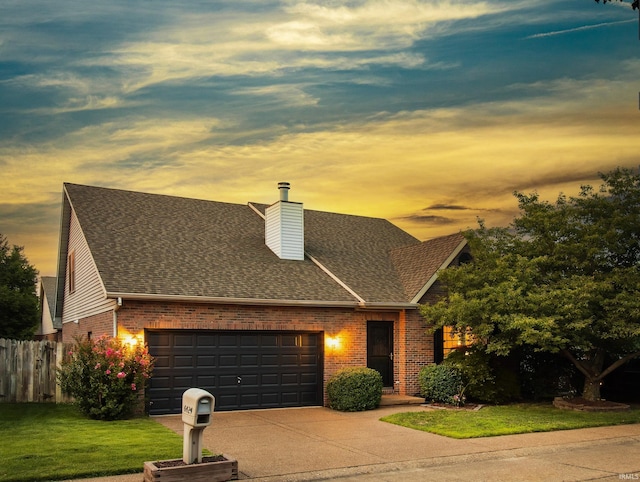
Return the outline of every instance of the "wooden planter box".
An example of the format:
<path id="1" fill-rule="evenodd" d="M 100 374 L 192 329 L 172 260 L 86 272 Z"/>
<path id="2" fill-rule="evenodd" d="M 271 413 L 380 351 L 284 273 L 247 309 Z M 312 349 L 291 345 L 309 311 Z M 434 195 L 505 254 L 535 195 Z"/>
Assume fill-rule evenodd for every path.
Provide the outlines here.
<path id="1" fill-rule="evenodd" d="M 238 461 L 226 455 L 223 455 L 224 460 L 212 461 L 207 461 L 207 457 L 203 457 L 203 462 L 194 464 L 186 464 L 180 459 L 162 461 L 148 462 L 144 462 L 144 482 L 180 482 L 184 481 L 193 482 L 220 482 L 238 479 Z"/>

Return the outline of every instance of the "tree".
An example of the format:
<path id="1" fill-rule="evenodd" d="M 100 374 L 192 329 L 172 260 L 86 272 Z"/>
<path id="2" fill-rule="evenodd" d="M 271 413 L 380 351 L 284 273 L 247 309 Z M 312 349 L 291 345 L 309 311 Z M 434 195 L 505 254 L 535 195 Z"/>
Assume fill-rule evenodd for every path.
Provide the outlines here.
<path id="1" fill-rule="evenodd" d="M 608 374 L 640 354 L 640 175 L 628 169 L 618 169 L 602 175 L 603 184 L 597 193 L 591 186 L 583 186 L 578 197 L 568 198 L 561 194 L 554 204 L 540 200 L 538 194 L 514 193 L 518 200 L 520 213 L 508 228 L 487 228 L 481 221 L 478 230 L 466 232 L 475 262 L 441 272 L 441 278 L 448 290 L 448 296 L 434 305 L 421 307 L 422 315 L 437 328 L 449 325 L 463 333 L 469 327 L 476 343 L 483 343 L 488 352 L 505 355 L 521 346 L 533 347 L 537 351 L 557 353 L 570 360 L 585 377 L 583 397 L 590 400 L 599 399 L 601 382 Z M 605 367 L 605 360 L 613 361 Z"/>
<path id="2" fill-rule="evenodd" d="M 631 3 L 632 8 L 635 10 L 639 8 L 639 6 L 640 0 L 633 0 Z M 603 4 L 614 1 L 615 0 L 602 0 Z M 625 0 L 616 0 L 622 3 L 626 3 Z M 600 0 L 594 0 L 597 2 L 595 3 L 600 3 Z"/>
<path id="3" fill-rule="evenodd" d="M 32 337 L 39 321 L 39 302 L 36 292 L 37 270 L 29 264 L 23 253 L 23 248 L 15 245 L 11 249 L 4 235 L 0 234 L 0 338 L 19 339 L 28 339 Z"/>

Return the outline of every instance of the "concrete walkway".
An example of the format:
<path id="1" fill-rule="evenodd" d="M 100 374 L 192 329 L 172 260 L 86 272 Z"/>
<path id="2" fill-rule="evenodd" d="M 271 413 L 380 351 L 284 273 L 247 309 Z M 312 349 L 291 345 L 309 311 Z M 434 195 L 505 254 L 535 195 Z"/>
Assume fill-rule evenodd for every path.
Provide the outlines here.
<path id="1" fill-rule="evenodd" d="M 326 480 L 361 481 L 429 481 L 537 481 L 640 480 L 640 424 L 461 440 L 457 440 L 378 421 L 380 417 L 397 412 L 429 410 L 423 406 L 407 406 L 387 406 L 368 412 L 345 413 L 319 407 L 310 408 L 228 412 L 215 412 L 212 426 L 204 430 L 204 445 L 213 452 L 229 454 L 239 461 L 240 478 L 263 482 Z M 154 419 L 181 435 L 183 428 L 180 416 L 165 416 Z M 99 482 L 141 482 L 141 474 L 88 480 Z"/>

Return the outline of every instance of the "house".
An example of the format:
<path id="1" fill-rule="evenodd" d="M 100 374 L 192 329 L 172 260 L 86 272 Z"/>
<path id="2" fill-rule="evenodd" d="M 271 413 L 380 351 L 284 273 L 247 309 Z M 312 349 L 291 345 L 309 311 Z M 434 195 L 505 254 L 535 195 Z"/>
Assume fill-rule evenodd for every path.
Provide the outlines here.
<path id="1" fill-rule="evenodd" d="M 38 331 L 34 337 L 39 340 L 45 340 L 58 341 L 61 334 L 61 319 L 55 317 L 55 309 L 57 277 L 47 276 L 40 277 L 39 297 L 40 301 L 40 313 L 41 319 Z"/>
<path id="2" fill-rule="evenodd" d="M 275 204 L 233 204 L 64 183 L 58 275 L 56 314 L 62 321 L 62 341 L 71 341 L 77 336 L 96 337 L 105 334 L 134 342 L 146 342 L 156 362 L 148 393 L 150 414 L 180 413 L 182 392 L 189 387 L 202 387 L 216 396 L 216 410 L 226 410 L 319 405 L 325 404 L 324 386 L 331 375 L 345 366 L 369 366 L 380 371 L 387 389 L 410 395 L 419 392 L 417 373 L 421 367 L 436 360 L 434 336 L 427 334 L 418 306 L 438 295 L 437 272 L 469 255 L 464 237 L 458 234 L 421 242 L 384 219 L 307 210 L 298 202 L 288 201 L 289 183 L 281 183 Z"/>

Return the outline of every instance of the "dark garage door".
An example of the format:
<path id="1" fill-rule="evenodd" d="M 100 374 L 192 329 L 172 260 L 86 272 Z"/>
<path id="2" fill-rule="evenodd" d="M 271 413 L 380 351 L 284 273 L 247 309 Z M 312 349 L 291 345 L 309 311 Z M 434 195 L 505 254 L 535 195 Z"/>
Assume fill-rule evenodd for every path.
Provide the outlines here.
<path id="1" fill-rule="evenodd" d="M 215 396 L 215 410 L 231 410 L 322 405 L 322 334 L 301 332 L 187 331 L 150 330 L 145 334 L 150 353 L 156 359 L 149 391 L 150 415 L 181 413 L 182 394 L 186 389 L 194 387 L 205 389 Z"/>

